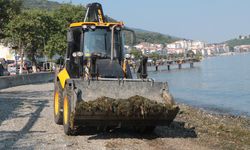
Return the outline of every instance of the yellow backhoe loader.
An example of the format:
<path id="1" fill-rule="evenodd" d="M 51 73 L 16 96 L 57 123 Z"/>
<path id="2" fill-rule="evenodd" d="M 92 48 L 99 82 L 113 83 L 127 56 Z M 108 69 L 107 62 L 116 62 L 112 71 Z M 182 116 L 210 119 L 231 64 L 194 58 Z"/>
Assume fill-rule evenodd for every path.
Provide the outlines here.
<path id="1" fill-rule="evenodd" d="M 106 17 L 103 14 L 102 6 L 98 3 L 92 3 L 87 5 L 87 11 L 83 22 L 72 23 L 68 31 L 67 36 L 68 47 L 66 53 L 64 67 L 56 72 L 54 98 L 54 119 L 56 124 L 64 125 L 64 130 L 65 134 L 70 135 L 74 134 L 77 128 L 81 126 L 105 126 L 109 127 L 132 126 L 137 128 L 154 129 L 155 126 L 162 125 L 167 125 L 172 122 L 179 110 L 178 106 L 175 105 L 173 98 L 169 93 L 167 83 L 159 82 L 155 82 L 153 79 L 147 78 L 147 57 L 143 56 L 141 58 L 138 73 L 139 78 L 133 79 L 129 63 L 130 56 L 125 47 L 126 41 L 135 42 L 135 34 L 133 30 L 126 28 L 122 22 L 108 22 Z M 129 32 L 131 39 L 125 39 Z"/>

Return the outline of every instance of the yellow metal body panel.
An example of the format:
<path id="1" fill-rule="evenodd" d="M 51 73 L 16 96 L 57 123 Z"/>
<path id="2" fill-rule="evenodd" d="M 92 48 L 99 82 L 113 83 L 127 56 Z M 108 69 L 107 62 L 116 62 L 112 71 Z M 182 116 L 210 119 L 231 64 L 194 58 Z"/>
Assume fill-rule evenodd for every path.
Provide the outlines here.
<path id="1" fill-rule="evenodd" d="M 59 107 L 59 93 L 60 92 L 56 91 L 54 97 L 54 110 L 56 115 L 60 114 L 59 113 L 60 108 Z"/>
<path id="2" fill-rule="evenodd" d="M 127 75 L 127 73 L 126 75 L 127 70 L 126 66 L 127 68 L 126 64 L 127 66 L 127 60 L 125 59 L 122 65 L 122 68 L 124 73 L 125 79 Z"/>
<path id="3" fill-rule="evenodd" d="M 109 22 L 105 23 L 93 22 L 76 22 L 78 23 L 73 23 L 69 26 L 72 27 L 79 27 L 85 25 L 93 25 L 103 27 L 107 27 L 117 25 L 121 25 L 122 26 L 125 24 L 122 22 Z"/>
<path id="4" fill-rule="evenodd" d="M 101 11 L 101 9 L 98 9 L 99 22 L 101 23 L 105 22 L 103 20 L 103 16 L 102 18 L 103 15 Z"/>
<path id="5" fill-rule="evenodd" d="M 69 114 L 68 109 L 69 109 L 68 106 L 69 108 L 68 104 L 69 106 L 68 101 L 68 97 L 66 96 L 64 97 L 63 110 L 64 110 L 63 113 L 63 119 L 64 117 L 63 121 L 64 119 L 64 124 L 69 124 L 68 115 Z"/>
<path id="6" fill-rule="evenodd" d="M 57 76 L 59 79 L 61 85 L 64 90 L 66 80 L 69 79 L 70 79 L 70 77 L 66 69 L 65 67 L 62 71 L 61 70 Z"/>

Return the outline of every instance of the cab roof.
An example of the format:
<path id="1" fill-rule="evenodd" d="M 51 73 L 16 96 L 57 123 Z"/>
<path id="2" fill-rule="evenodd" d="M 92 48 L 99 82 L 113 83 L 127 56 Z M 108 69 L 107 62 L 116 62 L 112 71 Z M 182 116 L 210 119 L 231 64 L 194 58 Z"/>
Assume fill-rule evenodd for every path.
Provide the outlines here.
<path id="1" fill-rule="evenodd" d="M 106 22 L 102 23 L 96 22 L 78 22 L 70 24 L 70 27 L 80 27 L 84 25 L 93 25 L 101 27 L 108 27 L 112 26 L 117 25 L 123 26 L 125 24 L 122 22 Z"/>

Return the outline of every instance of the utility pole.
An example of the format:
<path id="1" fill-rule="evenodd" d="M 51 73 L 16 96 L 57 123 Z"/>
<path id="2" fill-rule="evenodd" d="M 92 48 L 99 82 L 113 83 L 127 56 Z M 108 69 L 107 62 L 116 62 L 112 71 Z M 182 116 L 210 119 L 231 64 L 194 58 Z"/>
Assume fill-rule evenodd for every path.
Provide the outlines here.
<path id="1" fill-rule="evenodd" d="M 14 52 L 16 53 L 14 54 L 15 60 L 15 70 L 16 76 L 18 74 L 18 70 L 17 65 L 18 62 L 16 61 L 18 60 L 17 57 L 17 52 L 18 46 L 13 46 L 12 49 L 16 50 Z"/>
<path id="2" fill-rule="evenodd" d="M 45 70 L 47 70 L 47 56 L 45 54 L 45 65 L 43 65 Z M 43 37 L 42 36 L 43 40 L 43 50 L 45 53 L 45 38 Z"/>
<path id="3" fill-rule="evenodd" d="M 24 53 L 21 41 L 19 38 L 19 48 L 21 53 L 20 57 L 21 56 L 20 68 L 19 73 L 20 74 L 24 73 L 23 72 L 23 61 Z"/>

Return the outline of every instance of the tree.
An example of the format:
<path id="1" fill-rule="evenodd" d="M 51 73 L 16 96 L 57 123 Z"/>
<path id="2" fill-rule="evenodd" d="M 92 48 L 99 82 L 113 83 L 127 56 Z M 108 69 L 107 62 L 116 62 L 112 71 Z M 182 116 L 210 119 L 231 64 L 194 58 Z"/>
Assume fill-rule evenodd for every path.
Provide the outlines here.
<path id="1" fill-rule="evenodd" d="M 20 6 L 22 5 L 22 1 L 20 0 L 0 0 L 0 39 L 1 39 L 5 37 L 4 30 L 6 26 L 13 17 L 19 13 L 20 13 Z"/>
<path id="2" fill-rule="evenodd" d="M 201 51 L 197 51 L 197 52 L 194 57 L 195 59 L 200 60 L 202 59 L 202 55 Z"/>
<path id="3" fill-rule="evenodd" d="M 57 25 L 58 29 L 56 30 L 54 30 L 54 32 L 50 37 L 47 42 L 45 48 L 45 54 L 50 58 L 51 58 L 56 54 L 58 54 L 63 57 L 66 51 L 67 42 L 66 39 L 67 29 L 68 29 L 70 24 L 74 22 L 82 22 L 86 12 L 86 8 L 80 5 L 74 6 L 76 5 L 65 4 L 60 7 L 52 12 L 53 20 L 57 22 Z"/>
<path id="4" fill-rule="evenodd" d="M 54 30 L 59 30 L 57 25 L 59 24 L 53 19 L 53 18 L 51 14 L 46 11 L 36 10 L 25 10 L 19 15 L 18 15 L 9 22 L 6 33 L 7 33 L 9 41 L 12 45 L 16 44 L 16 41 L 20 41 L 22 44 L 22 48 L 20 49 L 24 49 L 24 51 L 28 56 L 32 62 L 33 70 L 35 73 L 36 71 L 36 57 L 43 54 L 44 44 L 45 43 L 47 42 L 50 37 L 50 35 L 54 33 Z"/>
<path id="5" fill-rule="evenodd" d="M 45 48 L 44 54 L 50 58 L 51 58 L 55 55 L 57 54 L 64 57 L 65 53 L 67 47 L 66 36 L 65 34 L 61 34 L 59 33 L 61 32 L 57 33 L 51 36 L 46 45 Z"/>
<path id="6" fill-rule="evenodd" d="M 10 45 L 19 45 L 19 40 L 23 48 L 18 48 L 23 50 L 28 56 L 31 61 L 32 61 L 33 71 L 36 72 L 36 57 L 47 55 L 51 59 L 56 53 L 62 56 L 65 54 L 67 42 L 66 39 L 67 30 L 70 24 L 70 23 L 82 21 L 86 11 L 85 7 L 79 5 L 77 6 L 68 4 L 64 4 L 59 8 L 52 11 L 37 9 L 32 9 L 24 10 L 18 15 L 13 18 L 7 25 L 6 32 L 8 36 L 6 39 Z"/>
<path id="7" fill-rule="evenodd" d="M 132 48 L 131 53 L 131 54 L 135 56 L 135 59 L 139 59 L 142 55 L 142 52 L 134 48 Z"/>
<path id="8" fill-rule="evenodd" d="M 159 59 L 160 59 L 160 55 L 157 53 L 154 52 L 150 54 L 149 53 L 148 57 L 153 59 L 155 61 Z"/>
<path id="9" fill-rule="evenodd" d="M 142 42 L 157 43 L 163 44 L 167 43 L 171 43 L 179 39 L 177 38 L 166 35 L 164 35 L 159 33 L 151 32 L 136 30 L 137 42 L 138 44 Z"/>

